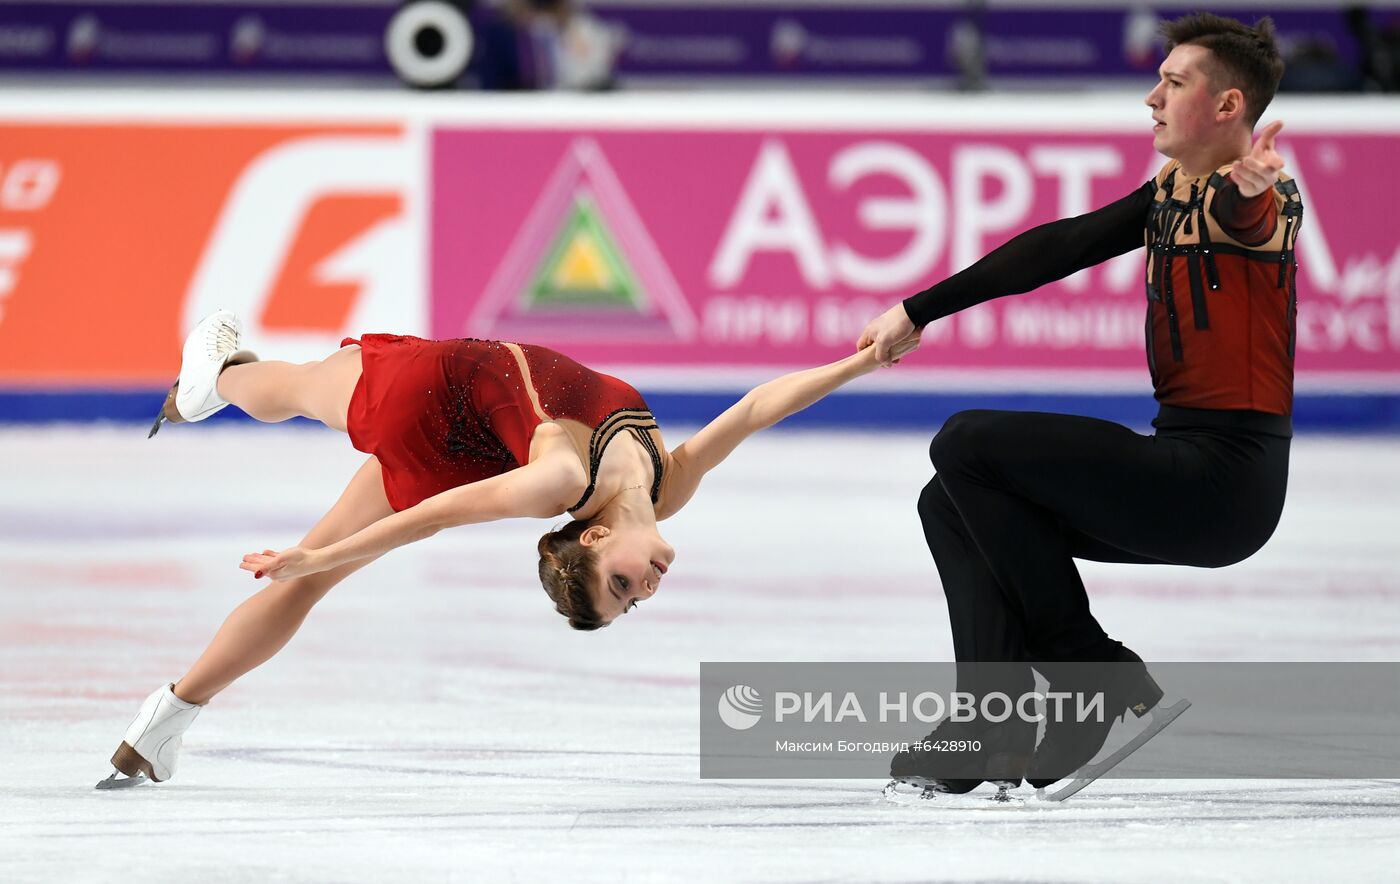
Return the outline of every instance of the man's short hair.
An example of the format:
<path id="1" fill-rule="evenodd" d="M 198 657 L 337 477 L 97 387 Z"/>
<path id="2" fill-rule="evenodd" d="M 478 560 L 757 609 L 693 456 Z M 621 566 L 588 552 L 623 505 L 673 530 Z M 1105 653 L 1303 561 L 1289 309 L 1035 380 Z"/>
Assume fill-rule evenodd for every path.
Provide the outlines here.
<path id="1" fill-rule="evenodd" d="M 1245 97 L 1247 121 L 1252 129 L 1261 117 L 1274 96 L 1284 71 L 1284 64 L 1276 44 L 1274 25 L 1270 17 L 1262 17 L 1252 28 L 1237 20 L 1208 13 L 1195 13 L 1164 23 L 1162 29 L 1168 54 L 1178 45 L 1198 45 L 1210 50 L 1213 59 L 1206 72 L 1216 92 L 1238 87 Z"/>

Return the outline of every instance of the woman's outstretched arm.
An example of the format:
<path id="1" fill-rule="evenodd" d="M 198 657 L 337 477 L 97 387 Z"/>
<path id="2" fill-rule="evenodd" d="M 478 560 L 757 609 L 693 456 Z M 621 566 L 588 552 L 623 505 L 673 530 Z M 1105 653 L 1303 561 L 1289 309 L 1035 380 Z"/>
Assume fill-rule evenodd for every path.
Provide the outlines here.
<path id="1" fill-rule="evenodd" d="M 448 527 L 520 517 L 546 518 L 560 515 L 582 492 L 585 485 L 576 457 L 546 457 L 505 473 L 442 492 L 414 506 L 382 518 L 340 541 L 315 550 L 299 546 L 278 552 L 245 555 L 240 568 L 279 581 L 332 569 L 348 563 L 376 557 L 396 548 L 431 536 Z"/>
<path id="2" fill-rule="evenodd" d="M 703 475 L 723 461 L 745 438 L 808 407 L 852 380 L 875 370 L 879 365 L 873 348 L 868 348 L 836 362 L 784 375 L 754 388 L 738 402 L 671 452 L 672 460 L 670 488 L 663 508 L 658 511 L 658 518 L 669 517 L 690 499 Z M 917 331 L 894 348 L 894 358 L 898 358 L 918 347 Z"/>

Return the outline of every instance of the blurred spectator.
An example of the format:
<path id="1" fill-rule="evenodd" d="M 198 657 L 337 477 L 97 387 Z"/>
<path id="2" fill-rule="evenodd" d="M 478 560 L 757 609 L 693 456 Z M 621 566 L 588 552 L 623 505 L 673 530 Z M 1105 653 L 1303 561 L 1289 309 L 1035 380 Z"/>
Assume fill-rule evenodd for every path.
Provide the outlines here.
<path id="1" fill-rule="evenodd" d="M 1149 6 L 1138 4 L 1128 10 L 1124 18 L 1123 37 L 1123 48 L 1124 58 L 1131 67 L 1141 70 L 1155 72 L 1163 57 L 1163 39 L 1160 32 L 1162 20 Z"/>
<path id="2" fill-rule="evenodd" d="M 507 0 L 502 5 L 486 11 L 480 19 L 480 54 L 478 69 L 482 88 L 490 90 L 534 90 L 538 89 L 591 90 L 610 89 L 614 84 L 614 66 L 620 47 L 620 39 L 615 30 L 584 10 L 572 0 Z"/>
<path id="3" fill-rule="evenodd" d="M 969 0 L 965 14 L 957 19 L 949 30 L 946 47 L 947 54 L 958 72 L 957 88 L 962 91 L 981 91 L 987 88 L 987 65 L 983 14 L 985 7 L 983 0 Z"/>
<path id="4" fill-rule="evenodd" d="M 1312 37 L 1299 40 L 1285 51 L 1285 72 L 1279 86 L 1279 92 L 1358 92 L 1363 90 L 1363 78 L 1356 66 L 1343 60 L 1334 43 L 1325 37 Z"/>
<path id="5" fill-rule="evenodd" d="M 1400 91 L 1400 22 L 1393 17 L 1378 27 L 1367 7 L 1351 7 L 1347 12 L 1348 23 L 1361 49 L 1360 72 L 1368 89 L 1390 92 Z"/>

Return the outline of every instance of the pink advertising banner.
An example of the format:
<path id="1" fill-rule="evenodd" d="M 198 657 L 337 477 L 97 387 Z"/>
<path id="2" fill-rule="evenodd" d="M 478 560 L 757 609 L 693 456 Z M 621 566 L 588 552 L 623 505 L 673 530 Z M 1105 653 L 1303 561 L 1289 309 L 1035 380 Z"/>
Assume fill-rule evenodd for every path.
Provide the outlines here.
<path id="1" fill-rule="evenodd" d="M 431 324 L 433 335 L 515 339 L 555 346 L 586 362 L 608 366 L 757 368 L 820 363 L 848 353 L 865 322 L 896 301 L 962 268 L 1022 229 L 1101 206 L 1138 188 L 1162 165 L 1145 135 L 934 131 L 571 130 L 439 128 L 432 137 Z M 1390 194 L 1377 191 L 1372 170 L 1388 168 L 1400 147 L 1395 135 L 1285 135 L 1279 142 L 1307 204 L 1300 240 L 1298 359 L 1300 383 L 1400 390 L 1400 228 L 1383 214 Z M 1087 371 L 1146 381 L 1143 350 L 1143 255 L 1141 249 L 1029 294 L 994 301 L 932 325 L 911 365 L 976 373 L 1006 368 L 1056 386 L 1056 379 Z"/>

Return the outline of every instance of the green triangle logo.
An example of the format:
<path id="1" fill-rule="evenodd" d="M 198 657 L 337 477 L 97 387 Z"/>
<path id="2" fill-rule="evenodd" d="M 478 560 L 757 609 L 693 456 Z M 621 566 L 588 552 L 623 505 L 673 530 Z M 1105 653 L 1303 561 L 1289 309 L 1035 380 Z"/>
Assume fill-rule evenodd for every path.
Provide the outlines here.
<path id="1" fill-rule="evenodd" d="M 562 310 L 625 310 L 633 312 L 647 312 L 646 299 L 592 198 L 587 193 L 576 193 L 569 213 L 524 293 L 522 308 L 528 312 Z"/>

